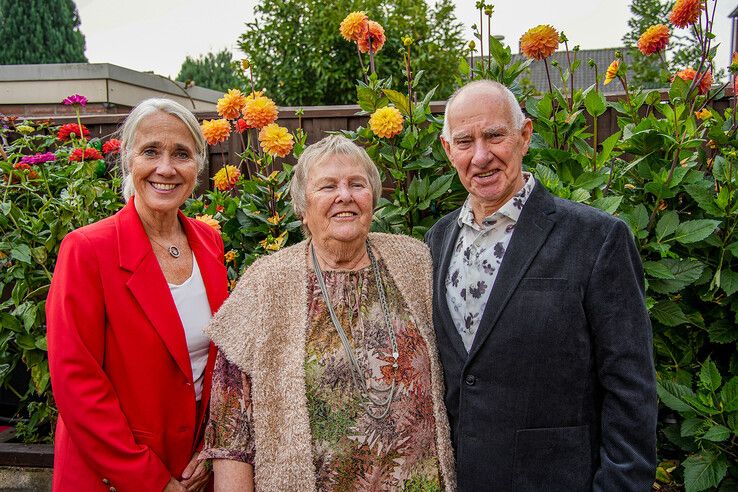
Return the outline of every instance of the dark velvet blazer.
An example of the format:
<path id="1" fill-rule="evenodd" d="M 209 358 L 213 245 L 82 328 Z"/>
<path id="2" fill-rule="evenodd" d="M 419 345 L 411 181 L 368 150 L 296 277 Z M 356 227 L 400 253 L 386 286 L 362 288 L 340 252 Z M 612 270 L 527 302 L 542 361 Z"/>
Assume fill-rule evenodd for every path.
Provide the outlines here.
<path id="1" fill-rule="evenodd" d="M 584 491 L 588 490 L 649 491 L 656 467 L 655 445 L 657 410 L 650 321 L 644 302 L 642 265 L 630 231 L 623 221 L 593 208 L 554 197 L 538 181 L 519 218 L 492 289 L 475 338 L 468 355 L 454 325 L 447 305 L 445 283 L 450 259 L 459 231 L 457 210 L 442 218 L 425 236 L 433 256 L 434 276 L 433 317 L 446 384 L 446 402 L 456 455 L 459 491 Z"/>

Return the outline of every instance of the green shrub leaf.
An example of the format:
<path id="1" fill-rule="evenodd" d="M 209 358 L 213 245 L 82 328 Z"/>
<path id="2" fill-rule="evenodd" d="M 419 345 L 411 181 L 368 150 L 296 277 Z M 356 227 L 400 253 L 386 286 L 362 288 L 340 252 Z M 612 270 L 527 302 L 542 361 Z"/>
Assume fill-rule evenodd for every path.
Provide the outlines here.
<path id="1" fill-rule="evenodd" d="M 718 369 L 714 362 L 708 358 L 703 364 L 700 371 L 700 385 L 706 390 L 712 392 L 717 390 L 722 383 L 722 379 Z"/>
<path id="2" fill-rule="evenodd" d="M 733 412 L 738 411 L 738 376 L 733 376 L 723 387 L 720 392 L 720 399 L 723 405 L 723 410 L 726 412 Z"/>
<path id="3" fill-rule="evenodd" d="M 685 401 L 684 397 L 690 397 L 694 398 L 694 394 L 690 388 L 671 381 L 659 381 L 657 384 L 657 393 L 661 402 L 669 408 L 678 412 L 688 412 L 693 410 L 691 406 Z"/>
<path id="4" fill-rule="evenodd" d="M 672 327 L 690 322 L 678 304 L 670 300 L 665 301 L 662 301 L 654 305 L 650 310 L 651 316 L 664 325 Z"/>
<path id="5" fill-rule="evenodd" d="M 655 230 L 656 230 L 656 237 L 659 242 L 676 231 L 679 224 L 679 217 L 676 211 L 671 210 L 664 213 L 657 223 Z"/>
<path id="6" fill-rule="evenodd" d="M 709 429 L 701 438 L 714 442 L 721 442 L 726 440 L 732 435 L 731 431 L 727 427 L 720 425 L 715 425 Z"/>
<path id="7" fill-rule="evenodd" d="M 721 222 L 716 220 L 702 219 L 686 221 L 679 224 L 674 235 L 675 240 L 683 244 L 690 244 L 704 239 L 710 235 L 719 226 Z"/>
<path id="8" fill-rule="evenodd" d="M 686 492 L 698 492 L 712 487 L 716 487 L 727 473 L 727 461 L 725 456 L 709 451 L 705 451 L 700 454 L 690 455 L 684 462 L 684 475 Z"/>

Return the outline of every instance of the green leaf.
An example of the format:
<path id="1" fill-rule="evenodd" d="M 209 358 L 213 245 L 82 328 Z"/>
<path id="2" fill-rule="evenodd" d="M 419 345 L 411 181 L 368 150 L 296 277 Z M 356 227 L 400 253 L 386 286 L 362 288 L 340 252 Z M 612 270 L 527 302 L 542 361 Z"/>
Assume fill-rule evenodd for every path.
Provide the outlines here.
<path id="1" fill-rule="evenodd" d="M 710 392 L 716 391 L 722 383 L 722 378 L 714 362 L 709 357 L 702 365 L 699 376 L 701 386 L 706 390 Z"/>
<path id="2" fill-rule="evenodd" d="M 720 216 L 724 215 L 724 211 L 715 204 L 716 194 L 711 184 L 707 182 L 700 184 L 689 184 L 684 187 L 687 192 L 697 203 L 701 209 L 711 214 L 711 215 Z"/>
<path id="3" fill-rule="evenodd" d="M 594 200 L 591 204 L 592 207 L 598 208 L 610 214 L 614 214 L 617 210 L 623 198 L 622 196 L 609 196 L 601 198 Z"/>
<path id="4" fill-rule="evenodd" d="M 737 241 L 735 242 L 734 242 L 725 248 L 736 258 L 738 258 L 738 241 Z"/>
<path id="5" fill-rule="evenodd" d="M 662 324 L 671 327 L 678 326 L 682 324 L 689 323 L 689 319 L 687 318 L 679 305 L 673 301 L 669 300 L 665 300 L 657 303 L 650 309 L 651 316 Z"/>
<path id="6" fill-rule="evenodd" d="M 665 279 L 670 280 L 675 278 L 673 272 L 669 269 L 668 265 L 662 262 L 646 261 L 643 265 L 644 270 L 649 276 L 660 279 Z"/>
<path id="7" fill-rule="evenodd" d="M 688 412 L 693 410 L 691 406 L 683 399 L 686 397 L 694 397 L 694 394 L 690 388 L 671 381 L 657 381 L 657 393 L 661 402 L 669 408 L 678 412 Z"/>
<path id="8" fill-rule="evenodd" d="M 698 492 L 713 487 L 717 487 L 726 474 L 728 466 L 726 458 L 724 455 L 709 451 L 703 451 L 702 453 L 689 456 L 683 463 L 684 469 L 684 483 L 686 492 Z M 681 80 L 678 76 L 676 80 Z"/>
<path id="9" fill-rule="evenodd" d="M 439 177 L 435 178 L 430 184 L 428 191 L 427 199 L 431 200 L 436 199 L 448 191 L 452 182 L 454 177 L 453 173 Z"/>
<path id="10" fill-rule="evenodd" d="M 680 77 L 675 77 L 671 84 L 669 92 L 669 98 L 672 103 L 674 103 L 676 99 L 681 99 L 683 100 L 686 96 L 689 89 L 689 84 Z"/>
<path id="11" fill-rule="evenodd" d="M 705 420 L 701 418 L 686 418 L 682 423 L 680 429 L 680 433 L 681 437 L 687 437 L 696 435 L 702 433 L 704 428 Z"/>
<path id="12" fill-rule="evenodd" d="M 715 425 L 709 429 L 701 438 L 714 442 L 721 442 L 727 440 L 731 436 L 732 432 L 727 427 L 720 425 Z"/>
<path id="13" fill-rule="evenodd" d="M 611 135 L 606 139 L 602 143 L 602 148 L 600 152 L 597 157 L 597 163 L 601 168 L 610 157 L 614 148 L 619 142 L 621 133 L 618 131 Z"/>
<path id="14" fill-rule="evenodd" d="M 675 232 L 679 223 L 679 217 L 676 211 L 671 210 L 664 213 L 656 225 L 656 237 L 658 242 Z"/>
<path id="15" fill-rule="evenodd" d="M 591 90 L 587 95 L 584 102 L 587 112 L 594 117 L 598 117 L 606 112 L 606 103 L 604 97 L 598 92 Z"/>
<path id="16" fill-rule="evenodd" d="M 733 376 L 723 387 L 720 392 L 720 399 L 723 405 L 724 412 L 733 412 L 738 411 L 738 376 Z"/>
<path id="17" fill-rule="evenodd" d="M 732 296 L 738 289 L 738 273 L 732 271 L 728 269 L 724 269 L 721 271 L 720 282 L 720 286 L 725 292 L 728 296 Z"/>
<path id="18" fill-rule="evenodd" d="M 409 103 L 408 99 L 406 95 L 397 91 L 389 89 L 383 89 L 383 92 L 390 102 L 394 104 L 397 109 L 401 112 L 403 116 L 407 117 L 411 117 Z"/>
<path id="19" fill-rule="evenodd" d="M 608 180 L 608 176 L 602 173 L 587 171 L 578 176 L 573 185 L 573 186 L 577 188 L 581 188 L 585 190 L 591 190 L 600 186 L 604 184 Z"/>
<path id="20" fill-rule="evenodd" d="M 707 327 L 708 334 L 711 342 L 722 344 L 731 343 L 738 340 L 738 329 L 732 321 L 725 319 L 721 319 L 715 321 Z"/>
<path id="21" fill-rule="evenodd" d="M 692 259 L 683 259 L 679 260 L 673 259 L 665 259 L 659 261 L 669 268 L 674 275 L 674 280 L 659 279 L 655 279 L 649 282 L 649 287 L 652 291 L 664 294 L 673 293 L 693 283 L 699 279 L 704 269 L 704 265 L 700 261 Z"/>
<path id="22" fill-rule="evenodd" d="M 30 247 L 26 244 L 19 244 L 11 249 L 11 256 L 18 261 L 27 264 L 31 265 L 31 251 Z"/>
<path id="23" fill-rule="evenodd" d="M 679 224 L 675 233 L 673 239 L 683 244 L 690 244 L 704 239 L 714 232 L 721 223 L 722 221 L 706 219 L 700 219 L 696 220 L 686 221 Z"/>
<path id="24" fill-rule="evenodd" d="M 571 192 L 570 200 L 576 202 L 583 203 L 589 200 L 591 197 L 590 193 L 586 189 L 578 188 Z"/>

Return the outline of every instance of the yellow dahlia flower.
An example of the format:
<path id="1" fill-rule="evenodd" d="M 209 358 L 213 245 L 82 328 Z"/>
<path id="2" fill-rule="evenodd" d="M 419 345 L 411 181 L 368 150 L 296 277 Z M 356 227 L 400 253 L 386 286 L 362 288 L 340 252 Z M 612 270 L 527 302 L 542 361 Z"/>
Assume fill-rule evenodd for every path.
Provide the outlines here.
<path id="1" fill-rule="evenodd" d="M 263 150 L 268 154 L 277 157 L 285 157 L 293 149 L 293 137 L 286 128 L 280 126 L 275 123 L 271 123 L 263 128 L 259 133 L 258 139 Z"/>
<path id="2" fill-rule="evenodd" d="M 265 250 L 273 252 L 277 251 L 283 247 L 286 241 L 287 237 L 287 231 L 283 231 L 279 236 L 275 238 L 270 235 L 259 243 Z"/>
<path id="3" fill-rule="evenodd" d="M 661 51 L 665 48 L 669 40 L 669 31 L 668 27 L 662 24 L 657 24 L 650 27 L 640 36 L 637 45 L 643 55 L 648 56 Z"/>
<path id="4" fill-rule="evenodd" d="M 200 221 L 208 225 L 214 229 L 219 232 L 221 230 L 219 222 L 215 219 L 214 219 L 212 215 L 205 214 L 196 216 L 196 220 Z"/>
<path id="5" fill-rule="evenodd" d="M 224 254 L 224 259 L 226 263 L 230 263 L 234 261 L 235 261 L 237 255 L 236 251 L 232 250 L 229 251 Z"/>
<path id="6" fill-rule="evenodd" d="M 228 139 L 231 130 L 230 123 L 225 119 L 220 119 L 216 120 L 204 120 L 201 125 L 202 132 L 209 145 L 214 145 Z"/>
<path id="7" fill-rule="evenodd" d="M 272 225 L 278 225 L 284 218 L 286 214 L 284 214 L 280 216 L 279 214 L 275 212 L 275 214 L 267 219 L 267 222 Z"/>
<path id="8" fill-rule="evenodd" d="M 278 110 L 276 104 L 269 98 L 259 94 L 251 99 L 247 98 L 243 111 L 243 117 L 249 127 L 256 128 L 262 128 L 276 121 L 278 114 Z"/>
<path id="9" fill-rule="evenodd" d="M 386 106 L 375 111 L 371 116 L 369 120 L 369 125 L 373 133 L 378 136 L 384 138 L 390 138 L 402 132 L 404 119 L 400 112 L 396 107 Z"/>
<path id="10" fill-rule="evenodd" d="M 702 110 L 695 112 L 695 116 L 699 119 L 704 121 L 709 119 L 713 116 L 710 110 L 706 108 L 703 108 Z"/>
<path id="11" fill-rule="evenodd" d="M 538 60 L 542 60 L 550 56 L 557 50 L 559 43 L 559 34 L 551 25 L 539 25 L 530 29 L 523 34 L 520 39 L 520 48 L 522 53 L 528 58 Z"/>
<path id="12" fill-rule="evenodd" d="M 231 120 L 236 119 L 240 116 L 246 102 L 246 98 L 240 90 L 236 89 L 230 89 L 224 96 L 217 101 L 217 113 L 224 118 Z"/>
<path id="13" fill-rule="evenodd" d="M 233 189 L 241 174 L 237 167 L 230 165 L 225 165 L 219 170 L 217 172 L 213 177 L 214 185 L 219 191 L 225 191 Z"/>
<path id="14" fill-rule="evenodd" d="M 368 15 L 363 11 L 357 11 L 349 14 L 346 17 L 341 23 L 339 29 L 342 36 L 348 41 L 357 41 L 362 32 L 367 29 Z"/>
<path id="15" fill-rule="evenodd" d="M 677 0 L 668 19 L 676 26 L 682 28 L 695 24 L 699 19 L 702 8 L 702 0 Z"/>
<path id="16" fill-rule="evenodd" d="M 611 63 L 607 69 L 604 81 L 604 85 L 608 84 L 614 80 L 618 73 L 620 65 L 620 60 L 616 59 Z"/>

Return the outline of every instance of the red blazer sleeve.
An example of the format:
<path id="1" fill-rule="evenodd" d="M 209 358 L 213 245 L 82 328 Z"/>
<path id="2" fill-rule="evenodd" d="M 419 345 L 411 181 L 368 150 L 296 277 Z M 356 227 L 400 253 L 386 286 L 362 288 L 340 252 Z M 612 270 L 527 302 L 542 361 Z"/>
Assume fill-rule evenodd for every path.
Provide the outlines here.
<path id="1" fill-rule="evenodd" d="M 59 413 L 72 441 L 85 453 L 88 465 L 121 490 L 162 490 L 170 478 L 170 473 L 160 459 L 146 446 L 136 443 L 109 379 L 103 369 L 106 323 L 103 291 L 104 287 L 95 250 L 89 239 L 79 230 L 68 235 L 62 243 L 47 302 L 48 350 L 52 387 Z"/>

